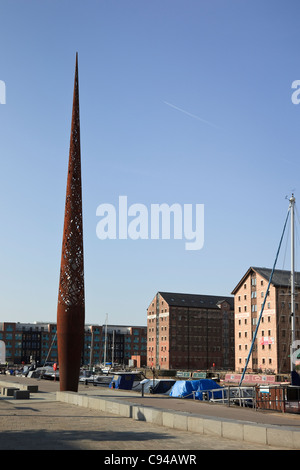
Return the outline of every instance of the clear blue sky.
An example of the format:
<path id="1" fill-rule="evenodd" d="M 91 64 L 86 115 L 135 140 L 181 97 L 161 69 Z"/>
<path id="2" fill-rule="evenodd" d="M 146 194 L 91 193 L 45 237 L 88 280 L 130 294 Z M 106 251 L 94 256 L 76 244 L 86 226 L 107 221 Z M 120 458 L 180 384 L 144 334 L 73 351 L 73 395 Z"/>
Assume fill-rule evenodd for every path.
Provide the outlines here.
<path id="1" fill-rule="evenodd" d="M 79 70 L 84 227 L 86 323 L 104 323 L 106 312 L 110 324 L 146 324 L 146 309 L 158 290 L 228 296 L 250 265 L 272 267 L 288 207 L 287 197 L 295 190 L 296 202 L 300 196 L 300 106 L 291 103 L 292 81 L 300 79 L 299 20 L 297 0 L 127 0 L 51 1 L 16 0 L 1 3 L 0 54 L 0 79 L 6 84 L 6 104 L 0 104 L 0 167 L 1 220 L 0 321 L 56 321 L 56 314 L 71 116 L 75 54 L 79 53 Z M 185 251 L 183 240 L 99 240 L 96 235 L 98 205 L 105 203 L 117 204 L 120 195 L 126 195 L 129 203 L 205 204 L 205 241 L 202 251 Z M 289 254 L 277 267 L 289 269 Z"/>

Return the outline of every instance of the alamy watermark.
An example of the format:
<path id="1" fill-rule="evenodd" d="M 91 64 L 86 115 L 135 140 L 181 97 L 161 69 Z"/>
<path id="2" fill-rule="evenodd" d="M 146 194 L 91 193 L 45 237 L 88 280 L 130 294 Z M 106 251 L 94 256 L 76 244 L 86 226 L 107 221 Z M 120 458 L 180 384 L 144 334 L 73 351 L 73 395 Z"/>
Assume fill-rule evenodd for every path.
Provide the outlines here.
<path id="1" fill-rule="evenodd" d="M 133 204 L 128 207 L 127 196 L 119 196 L 119 204 L 117 209 L 113 204 L 105 203 L 97 206 L 96 215 L 101 218 L 96 227 L 96 233 L 98 238 L 102 240 L 109 239 L 153 240 L 162 239 L 186 240 L 185 245 L 185 250 L 201 250 L 204 244 L 204 204 L 186 204 L 181 205 L 176 202 L 170 206 L 166 203 L 160 204 L 151 204 L 149 211 L 146 205 L 138 203 Z"/>
<path id="2" fill-rule="evenodd" d="M 292 83 L 291 88 L 296 90 L 292 93 L 291 99 L 293 104 L 299 104 L 300 102 L 300 80 L 294 80 Z"/>
<path id="3" fill-rule="evenodd" d="M 4 81 L 0 80 L 0 104 L 6 104 L 6 85 Z"/>

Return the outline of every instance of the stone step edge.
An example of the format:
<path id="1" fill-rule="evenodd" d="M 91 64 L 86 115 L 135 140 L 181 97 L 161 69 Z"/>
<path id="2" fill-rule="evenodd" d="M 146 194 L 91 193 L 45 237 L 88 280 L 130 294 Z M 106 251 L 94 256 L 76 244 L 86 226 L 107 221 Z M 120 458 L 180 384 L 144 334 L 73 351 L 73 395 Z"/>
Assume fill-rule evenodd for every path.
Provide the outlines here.
<path id="1" fill-rule="evenodd" d="M 148 406 L 140 405 L 114 398 L 98 397 L 81 394 L 77 392 L 65 392 L 57 391 L 55 400 L 67 403 L 88 408 L 106 412 L 136 420 L 149 422 L 154 424 L 179 430 L 220 437 L 235 440 L 290 449 L 300 449 L 300 430 L 291 430 L 290 428 L 273 425 L 269 425 L 230 420 L 224 418 L 220 418 L 201 416 L 185 412 L 180 412 L 160 409 Z"/>
<path id="2" fill-rule="evenodd" d="M 38 385 L 33 385 L 23 384 L 16 382 L 10 382 L 3 380 L 2 382 L 0 379 L 0 387 L 9 388 L 14 387 L 19 389 L 20 390 L 25 390 L 34 393 L 38 392 Z"/>

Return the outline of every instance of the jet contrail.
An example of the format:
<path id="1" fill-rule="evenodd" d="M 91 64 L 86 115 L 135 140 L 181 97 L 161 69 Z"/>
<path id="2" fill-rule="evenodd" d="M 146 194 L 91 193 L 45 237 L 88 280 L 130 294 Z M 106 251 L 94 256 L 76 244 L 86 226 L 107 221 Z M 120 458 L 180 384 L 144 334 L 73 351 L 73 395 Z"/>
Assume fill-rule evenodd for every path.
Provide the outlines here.
<path id="1" fill-rule="evenodd" d="M 207 124 L 216 128 L 218 128 L 219 127 L 214 124 L 201 118 L 198 116 L 188 112 L 168 102 L 164 101 L 165 104 L 171 107 L 188 115 L 189 116 L 201 121 L 202 122 Z"/>

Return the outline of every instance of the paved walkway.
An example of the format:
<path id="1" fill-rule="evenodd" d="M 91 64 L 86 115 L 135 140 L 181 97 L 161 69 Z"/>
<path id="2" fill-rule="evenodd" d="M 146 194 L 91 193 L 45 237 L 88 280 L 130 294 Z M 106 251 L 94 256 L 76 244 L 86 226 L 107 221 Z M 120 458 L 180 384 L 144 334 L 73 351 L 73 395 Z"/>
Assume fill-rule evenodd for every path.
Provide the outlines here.
<path id="1" fill-rule="evenodd" d="M 288 427 L 295 430 L 296 429 L 300 431 L 300 415 L 296 414 L 276 412 L 265 410 L 257 410 L 236 406 L 230 406 L 196 400 L 172 398 L 166 395 L 156 395 L 148 394 L 142 397 L 141 393 L 123 390 L 114 389 L 110 389 L 106 387 L 94 386 L 85 387 L 81 386 L 79 392 L 80 394 L 103 398 L 114 398 L 126 402 L 130 402 L 139 405 L 147 406 L 167 410 L 172 410 L 178 412 L 184 412 L 191 413 L 196 415 L 240 421 L 258 424 L 274 425 L 282 427 Z"/>
<path id="2" fill-rule="evenodd" d="M 59 389 L 59 382 L 31 379 L 0 375 L 0 382 L 6 381 L 12 387 L 15 383 L 28 384 L 38 384 L 39 392 L 30 394 L 30 400 L 17 400 L 13 398 L 0 396 L 0 449 L 56 450 L 61 449 L 86 450 L 155 451 L 164 450 L 171 451 L 222 450 L 264 450 L 287 449 L 286 445 L 271 446 L 224 438 L 171 428 L 114 414 L 108 412 L 57 401 L 56 393 Z M 143 397 L 137 393 L 90 386 L 80 385 L 77 396 L 87 396 L 116 401 L 131 402 L 142 406 L 173 410 L 177 413 L 184 412 L 220 419 L 227 419 L 255 423 L 268 423 L 286 429 L 300 429 L 300 416 L 266 412 L 195 402 L 189 400 L 171 399 L 163 396 L 149 395 Z"/>

